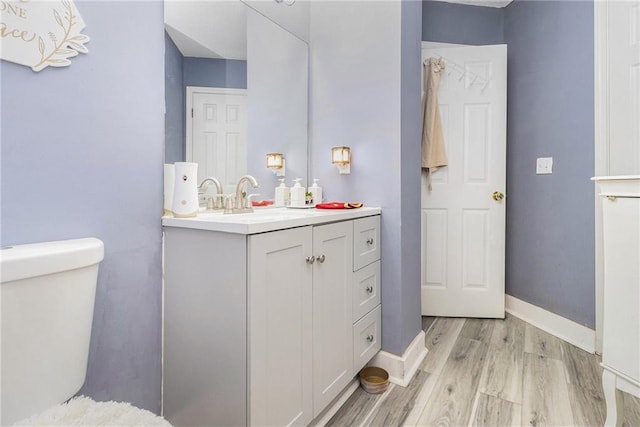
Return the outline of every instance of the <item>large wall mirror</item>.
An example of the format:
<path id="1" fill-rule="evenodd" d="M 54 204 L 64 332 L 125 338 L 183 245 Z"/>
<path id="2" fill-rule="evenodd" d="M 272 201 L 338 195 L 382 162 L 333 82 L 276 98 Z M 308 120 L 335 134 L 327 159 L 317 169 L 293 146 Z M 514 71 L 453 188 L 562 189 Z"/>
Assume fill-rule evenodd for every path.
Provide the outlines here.
<path id="1" fill-rule="evenodd" d="M 285 154 L 287 182 L 299 177 L 306 181 L 308 177 L 308 8 L 308 2 L 231 0 L 187 1 L 165 1 L 165 81 L 166 119 L 165 162 L 194 161 L 198 163 L 198 179 L 210 176 L 220 179 L 226 193 L 232 193 L 239 178 L 245 174 L 253 175 L 260 184 L 260 199 L 272 199 L 277 180 L 275 174 L 266 168 L 266 153 L 277 152 Z"/>

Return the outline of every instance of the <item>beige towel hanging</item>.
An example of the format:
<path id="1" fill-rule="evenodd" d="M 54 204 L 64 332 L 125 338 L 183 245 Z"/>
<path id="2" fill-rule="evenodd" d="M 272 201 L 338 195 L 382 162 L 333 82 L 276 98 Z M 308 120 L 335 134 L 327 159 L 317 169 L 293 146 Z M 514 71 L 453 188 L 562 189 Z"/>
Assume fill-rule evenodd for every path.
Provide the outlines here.
<path id="1" fill-rule="evenodd" d="M 423 63 L 424 70 L 423 74 L 424 90 L 424 94 L 422 102 L 422 168 L 427 169 L 428 175 L 428 189 L 431 190 L 431 174 L 441 167 L 447 166 L 447 160 L 444 143 L 441 120 L 437 97 L 437 93 L 439 85 L 440 73 L 445 67 L 444 61 L 440 58 L 430 58 Z"/>

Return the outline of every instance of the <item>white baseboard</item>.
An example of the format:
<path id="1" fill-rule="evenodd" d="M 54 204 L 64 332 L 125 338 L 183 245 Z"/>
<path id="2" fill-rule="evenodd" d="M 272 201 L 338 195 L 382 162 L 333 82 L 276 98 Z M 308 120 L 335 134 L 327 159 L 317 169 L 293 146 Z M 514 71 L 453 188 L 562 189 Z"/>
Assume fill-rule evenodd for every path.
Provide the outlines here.
<path id="1" fill-rule="evenodd" d="M 506 294 L 506 311 L 514 316 L 519 318 L 531 324 L 590 353 L 595 353 L 595 331 L 578 323 L 531 304 Z"/>
<path id="2" fill-rule="evenodd" d="M 428 350 L 425 346 L 425 332 L 421 330 L 407 348 L 402 356 L 398 356 L 394 354 L 383 351 L 378 352 L 374 358 L 369 362 L 368 366 L 377 366 L 386 370 L 389 374 L 389 380 L 393 383 L 405 387 L 407 386 L 419 368 L 426 355 Z"/>

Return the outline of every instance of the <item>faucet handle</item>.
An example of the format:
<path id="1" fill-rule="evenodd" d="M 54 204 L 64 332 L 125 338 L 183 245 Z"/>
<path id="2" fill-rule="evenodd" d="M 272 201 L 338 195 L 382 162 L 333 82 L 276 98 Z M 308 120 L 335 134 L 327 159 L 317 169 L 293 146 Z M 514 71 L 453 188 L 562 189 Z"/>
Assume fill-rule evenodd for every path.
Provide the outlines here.
<path id="1" fill-rule="evenodd" d="M 223 194 L 216 194 L 211 197 L 214 199 L 215 203 L 215 209 L 223 209 L 225 205 L 225 201 L 227 196 Z"/>
<path id="2" fill-rule="evenodd" d="M 234 203 L 234 196 L 230 194 L 229 195 L 225 195 L 223 194 L 224 202 L 224 212 L 225 214 L 229 214 L 233 213 Z"/>
<path id="3" fill-rule="evenodd" d="M 255 196 L 259 196 L 261 194 L 259 193 L 253 193 L 246 196 L 246 203 L 245 207 L 247 208 L 251 208 L 252 207 L 251 198 Z"/>
<path id="4" fill-rule="evenodd" d="M 214 198 L 210 195 L 205 195 L 206 199 L 207 211 L 212 211 L 215 209 L 215 205 Z"/>

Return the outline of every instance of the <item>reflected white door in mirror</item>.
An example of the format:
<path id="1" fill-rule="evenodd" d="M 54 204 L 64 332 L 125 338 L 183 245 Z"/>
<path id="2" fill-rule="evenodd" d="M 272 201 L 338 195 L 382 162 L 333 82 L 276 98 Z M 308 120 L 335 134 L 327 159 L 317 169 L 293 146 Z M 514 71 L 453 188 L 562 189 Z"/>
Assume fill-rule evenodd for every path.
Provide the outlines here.
<path id="1" fill-rule="evenodd" d="M 186 118 L 186 158 L 188 162 L 198 163 L 198 182 L 209 176 L 215 176 L 221 181 L 225 193 L 232 193 L 235 188 L 237 178 L 246 174 L 247 170 L 247 106 L 245 89 L 236 89 L 201 87 L 187 87 Z"/>

